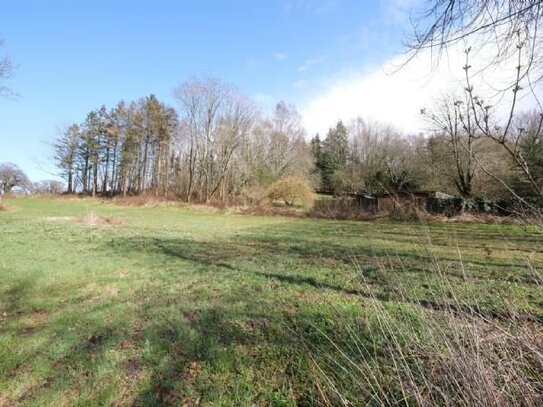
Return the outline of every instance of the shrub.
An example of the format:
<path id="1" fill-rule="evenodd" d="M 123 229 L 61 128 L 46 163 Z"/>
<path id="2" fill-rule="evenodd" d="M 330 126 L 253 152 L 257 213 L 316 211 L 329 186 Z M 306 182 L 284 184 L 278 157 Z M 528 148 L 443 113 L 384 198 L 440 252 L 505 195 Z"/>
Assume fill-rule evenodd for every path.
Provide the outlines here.
<path id="1" fill-rule="evenodd" d="M 347 220 L 368 220 L 376 217 L 376 211 L 371 210 L 371 208 L 362 208 L 353 197 L 346 197 L 340 197 L 329 199 L 322 199 L 315 201 L 312 209 L 309 214 L 311 217 Z"/>
<path id="2" fill-rule="evenodd" d="M 266 197 L 272 200 L 282 200 L 287 206 L 293 206 L 298 199 L 304 206 L 312 206 L 314 199 L 314 192 L 307 182 L 297 177 L 285 177 L 273 183 L 267 190 Z"/>

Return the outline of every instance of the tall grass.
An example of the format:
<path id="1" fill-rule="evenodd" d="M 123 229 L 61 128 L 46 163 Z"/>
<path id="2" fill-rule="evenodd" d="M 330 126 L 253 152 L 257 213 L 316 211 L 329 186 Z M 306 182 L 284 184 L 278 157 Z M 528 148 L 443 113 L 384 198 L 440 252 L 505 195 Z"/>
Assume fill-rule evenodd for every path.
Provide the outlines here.
<path id="1" fill-rule="evenodd" d="M 461 248 L 457 246 L 457 255 L 461 266 L 464 283 L 452 282 L 443 263 L 435 254 L 431 235 L 427 234 L 423 237 L 431 263 L 431 271 L 439 277 L 438 295 L 431 301 L 416 299 L 406 288 L 409 284 L 405 281 L 386 281 L 395 288 L 395 301 L 384 301 L 367 279 L 364 266 L 358 263 L 354 252 L 352 258 L 365 298 L 363 305 L 371 310 L 370 317 L 354 323 L 345 319 L 337 324 L 348 330 L 346 340 L 318 328 L 319 334 L 325 339 L 326 347 L 320 342 L 306 343 L 315 371 L 314 379 L 324 405 L 427 406 L 543 406 L 543 323 L 541 316 L 519 311 L 509 298 L 496 298 L 497 302 L 508 305 L 498 311 L 478 304 L 476 292 L 469 292 L 469 268 L 463 261 Z M 543 299 L 543 276 L 538 265 L 525 259 L 526 266 Z M 382 262 L 378 265 L 379 277 L 388 279 L 388 265 Z M 540 226 L 538 218 L 531 223 Z M 337 318 L 342 318 L 338 309 Z"/>

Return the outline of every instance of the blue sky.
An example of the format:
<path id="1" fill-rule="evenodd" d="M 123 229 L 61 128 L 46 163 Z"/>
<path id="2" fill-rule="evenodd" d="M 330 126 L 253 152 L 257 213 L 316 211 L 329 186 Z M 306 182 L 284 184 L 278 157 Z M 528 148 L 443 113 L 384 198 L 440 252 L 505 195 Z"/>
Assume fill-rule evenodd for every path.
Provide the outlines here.
<path id="1" fill-rule="evenodd" d="M 324 131 L 340 117 L 341 112 L 333 112 L 325 106 L 334 102 L 329 98 L 341 85 L 343 93 L 351 87 L 350 82 L 367 80 L 402 49 L 402 35 L 407 26 L 409 9 L 417 0 L 396 0 L 364 1 L 337 0 L 167 1 L 40 1 L 2 1 L 0 8 L 0 37 L 5 40 L 0 55 L 8 55 L 19 67 L 10 85 L 21 96 L 14 99 L 0 99 L 0 162 L 15 162 L 34 180 L 53 178 L 54 168 L 50 164 L 51 149 L 48 144 L 56 137 L 58 126 L 83 120 L 87 112 L 104 104 L 110 108 L 122 99 L 128 101 L 154 93 L 160 100 L 175 106 L 172 89 L 191 76 L 213 76 L 235 85 L 268 112 L 279 99 L 296 104 L 304 117 L 309 132 Z M 365 88 L 361 87 L 356 104 L 339 95 L 350 109 L 347 116 L 364 115 Z"/>

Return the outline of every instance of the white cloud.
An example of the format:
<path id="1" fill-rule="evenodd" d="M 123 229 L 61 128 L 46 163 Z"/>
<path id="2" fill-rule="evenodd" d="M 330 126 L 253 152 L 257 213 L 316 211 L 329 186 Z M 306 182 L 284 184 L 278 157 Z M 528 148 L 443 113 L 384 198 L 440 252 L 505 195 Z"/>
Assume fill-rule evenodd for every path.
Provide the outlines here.
<path id="1" fill-rule="evenodd" d="M 420 108 L 430 108 L 438 98 L 453 93 L 457 94 L 463 91 L 465 84 L 464 70 L 462 68 L 465 64 L 465 54 L 462 47 L 458 46 L 441 59 L 441 63 L 432 70 L 431 56 L 428 52 L 420 55 L 400 70 L 392 69 L 400 63 L 401 58 L 395 58 L 378 68 L 363 74 L 341 74 L 326 81 L 326 85 L 305 104 L 301 104 L 300 110 L 309 134 L 324 133 L 340 119 L 347 122 L 359 116 L 365 119 L 379 121 L 391 124 L 407 133 L 423 131 L 426 127 L 420 116 Z M 487 100 L 497 96 L 496 89 L 506 83 L 511 83 L 511 73 L 514 73 L 514 64 L 484 69 L 472 82 L 479 95 L 484 95 Z M 477 68 L 485 66 L 483 55 L 474 55 L 470 61 L 474 75 Z M 520 109 L 527 108 L 534 103 L 533 98 L 527 97 L 521 103 Z M 509 98 L 513 93 L 508 91 L 500 94 L 502 98 Z M 502 99 L 501 105 L 510 106 L 507 101 Z M 503 117 L 507 109 L 497 112 Z M 492 50 L 487 50 L 488 56 Z M 495 98 L 491 103 L 497 103 Z"/>
<path id="2" fill-rule="evenodd" d="M 286 53 L 281 52 L 277 52 L 273 55 L 276 60 L 281 61 L 286 60 L 288 58 L 288 54 Z"/>
<path id="3" fill-rule="evenodd" d="M 329 86 L 305 106 L 301 110 L 307 129 L 311 134 L 317 132 L 323 133 L 340 119 L 348 121 L 358 116 L 368 119 L 380 121 L 392 124 L 399 128 L 409 132 L 416 131 L 422 127 L 419 118 L 420 108 L 426 105 L 430 100 L 430 94 L 444 90 L 437 89 L 438 83 L 425 84 L 421 76 L 413 66 L 409 66 L 393 74 L 387 74 L 384 66 L 366 75 L 350 75 L 332 80 Z"/>

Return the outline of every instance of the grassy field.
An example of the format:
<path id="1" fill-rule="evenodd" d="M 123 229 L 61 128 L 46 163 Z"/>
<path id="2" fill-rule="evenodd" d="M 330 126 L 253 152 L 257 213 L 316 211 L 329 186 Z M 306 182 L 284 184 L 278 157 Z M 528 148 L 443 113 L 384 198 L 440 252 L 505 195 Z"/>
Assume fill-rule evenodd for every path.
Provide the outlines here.
<path id="1" fill-rule="evenodd" d="M 4 201 L 7 210 L 0 213 L 0 405 L 68 406 L 75 405 L 171 405 L 283 406 L 296 405 L 434 404 L 443 388 L 451 385 L 450 400 L 463 401 L 452 385 L 441 383 L 466 367 L 451 371 L 455 353 L 481 352 L 474 370 L 466 360 L 467 370 L 493 371 L 496 388 L 500 389 L 500 368 L 516 372 L 517 349 L 530 357 L 518 368 L 526 382 L 507 390 L 514 399 L 522 392 L 542 390 L 543 357 L 539 360 L 543 321 L 543 295 L 540 275 L 543 265 L 543 234 L 541 228 L 507 225 L 428 224 L 391 222 L 345 222 L 296 218 L 248 216 L 171 204 L 152 207 L 124 207 L 89 199 L 18 198 Z M 466 377 L 475 385 L 485 379 Z M 493 351 L 497 342 L 504 346 Z"/>

